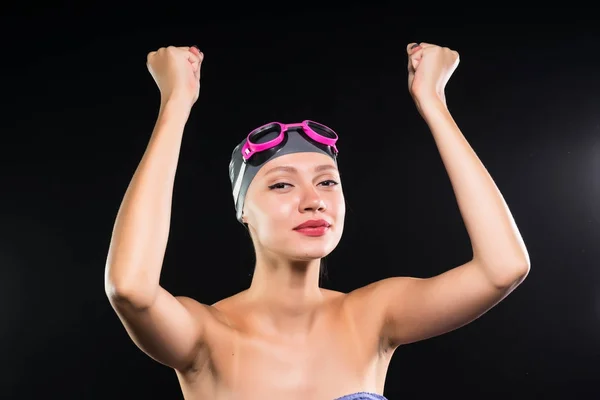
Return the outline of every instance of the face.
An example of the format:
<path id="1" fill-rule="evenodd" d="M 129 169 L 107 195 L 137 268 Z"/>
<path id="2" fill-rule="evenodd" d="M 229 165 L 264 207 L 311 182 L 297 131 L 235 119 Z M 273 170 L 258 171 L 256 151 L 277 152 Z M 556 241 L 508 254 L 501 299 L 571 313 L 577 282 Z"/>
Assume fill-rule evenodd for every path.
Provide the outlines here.
<path id="1" fill-rule="evenodd" d="M 324 154 L 316 153 L 296 153 L 279 157 L 270 161 L 261 168 L 248 188 L 243 211 L 243 221 L 248 224 L 256 245 L 267 251 L 296 260 L 307 260 L 325 257 L 335 248 L 340 241 L 343 229 L 345 213 L 345 204 L 338 171 L 332 159 Z M 310 226 L 302 228 L 302 223 Z"/>

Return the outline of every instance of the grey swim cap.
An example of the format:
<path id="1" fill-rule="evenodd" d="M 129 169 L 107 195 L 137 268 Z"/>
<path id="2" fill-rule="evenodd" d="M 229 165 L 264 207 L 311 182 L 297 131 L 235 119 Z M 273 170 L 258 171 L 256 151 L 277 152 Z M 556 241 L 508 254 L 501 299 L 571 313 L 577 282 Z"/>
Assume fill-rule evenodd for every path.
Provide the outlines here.
<path id="1" fill-rule="evenodd" d="M 246 138 L 234 148 L 229 166 L 229 176 L 231 182 L 237 220 L 242 223 L 242 214 L 246 193 L 250 184 L 260 169 L 269 161 L 278 157 L 288 154 L 307 152 L 314 152 L 324 154 L 332 158 L 337 166 L 337 154 L 333 151 L 331 147 L 317 142 L 313 140 L 305 134 L 301 128 L 291 128 L 287 132 L 282 142 L 278 145 L 271 149 L 255 153 L 248 161 L 244 161 L 241 150 L 246 142 Z M 269 133 L 257 141 L 264 142 L 274 139 L 279 133 Z"/>

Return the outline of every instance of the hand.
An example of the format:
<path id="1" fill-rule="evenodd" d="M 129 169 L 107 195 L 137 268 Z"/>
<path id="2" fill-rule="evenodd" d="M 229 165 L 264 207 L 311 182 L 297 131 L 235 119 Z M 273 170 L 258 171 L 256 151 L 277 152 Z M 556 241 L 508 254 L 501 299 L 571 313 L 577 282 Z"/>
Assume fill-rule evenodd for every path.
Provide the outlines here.
<path id="1" fill-rule="evenodd" d="M 195 47 L 179 47 L 169 46 L 149 53 L 147 57 L 147 66 L 149 71 L 159 88 L 163 102 L 175 98 L 188 104 L 190 109 L 199 97 L 201 64 L 205 56 Z"/>
<path id="2" fill-rule="evenodd" d="M 444 90 L 446 85 L 452 74 L 459 64 L 459 53 L 448 48 L 426 43 L 412 43 L 407 46 L 408 60 L 408 87 L 411 95 L 420 109 L 424 102 L 431 100 L 441 100 L 445 105 L 445 97 Z"/>

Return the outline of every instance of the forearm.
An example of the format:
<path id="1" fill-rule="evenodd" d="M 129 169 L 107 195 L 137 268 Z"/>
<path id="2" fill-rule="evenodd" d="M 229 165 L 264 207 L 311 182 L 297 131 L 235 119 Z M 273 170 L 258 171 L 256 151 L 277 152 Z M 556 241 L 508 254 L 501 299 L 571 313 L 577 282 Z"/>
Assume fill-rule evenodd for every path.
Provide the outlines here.
<path id="1" fill-rule="evenodd" d="M 528 273 L 529 257 L 521 236 L 506 203 L 491 177 L 459 129 L 442 100 L 435 99 L 420 104 L 421 112 L 431 131 L 448 174 L 467 230 L 470 238 L 474 257 L 494 282 L 500 285 L 513 283 L 515 276 Z"/>
<path id="2" fill-rule="evenodd" d="M 106 267 L 105 283 L 107 292 L 110 296 L 134 302 L 138 305 L 150 304 L 157 294 L 161 270 L 169 234 L 172 197 L 174 182 L 184 128 L 190 111 L 186 105 L 175 100 L 170 100 L 162 104 L 150 141 L 124 196 L 114 226 Z"/>

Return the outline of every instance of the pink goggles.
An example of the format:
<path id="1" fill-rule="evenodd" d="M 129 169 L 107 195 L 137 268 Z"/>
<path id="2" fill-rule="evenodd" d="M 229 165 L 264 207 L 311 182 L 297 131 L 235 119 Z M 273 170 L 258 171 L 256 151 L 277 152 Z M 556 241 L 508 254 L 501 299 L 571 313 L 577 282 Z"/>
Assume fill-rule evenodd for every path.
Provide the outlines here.
<path id="1" fill-rule="evenodd" d="M 253 130 L 248 136 L 241 150 L 244 161 L 248 161 L 254 154 L 271 149 L 279 145 L 284 140 L 286 132 L 294 128 L 300 128 L 309 138 L 318 143 L 328 146 L 333 150 L 334 154 L 338 153 L 336 143 L 338 139 L 338 135 L 329 127 L 313 121 L 306 120 L 300 123 L 284 124 L 277 122 L 271 122 Z M 277 134 L 275 138 L 265 142 L 258 143 L 258 139 L 269 134 Z"/>

